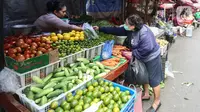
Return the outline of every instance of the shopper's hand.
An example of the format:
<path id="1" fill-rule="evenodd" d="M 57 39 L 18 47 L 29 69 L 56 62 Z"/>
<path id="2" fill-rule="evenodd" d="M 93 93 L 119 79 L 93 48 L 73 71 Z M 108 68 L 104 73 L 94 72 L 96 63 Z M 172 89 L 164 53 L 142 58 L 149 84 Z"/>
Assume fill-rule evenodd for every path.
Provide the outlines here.
<path id="1" fill-rule="evenodd" d="M 97 26 L 93 26 L 94 31 L 95 30 L 99 30 L 99 27 Z"/>

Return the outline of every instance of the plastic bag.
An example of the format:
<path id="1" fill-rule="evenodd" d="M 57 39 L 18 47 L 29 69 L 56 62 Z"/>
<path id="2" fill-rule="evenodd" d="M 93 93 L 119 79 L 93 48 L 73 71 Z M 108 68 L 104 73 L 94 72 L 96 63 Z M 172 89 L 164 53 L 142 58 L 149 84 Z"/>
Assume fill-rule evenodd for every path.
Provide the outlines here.
<path id="1" fill-rule="evenodd" d="M 84 31 L 84 32 L 89 39 L 95 39 L 99 38 L 99 37 L 91 25 L 87 23 L 84 23 L 82 27 Z"/>
<path id="2" fill-rule="evenodd" d="M 112 50 L 114 45 L 114 40 L 110 40 L 112 41 L 106 41 L 104 45 L 101 53 L 100 58 L 101 61 L 104 60 L 111 58 L 112 54 Z"/>
<path id="3" fill-rule="evenodd" d="M 4 68 L 0 73 L 0 92 L 10 92 L 15 93 L 17 89 L 21 88 L 20 87 L 18 80 L 16 76 L 16 75 Z"/>
<path id="4" fill-rule="evenodd" d="M 172 64 L 168 61 L 166 61 L 165 66 L 165 72 L 166 76 L 168 76 L 172 78 L 175 78 L 173 72 L 172 68 Z"/>
<path id="5" fill-rule="evenodd" d="M 129 64 L 128 68 L 125 72 L 125 82 L 129 83 L 130 84 L 137 84 L 141 85 L 143 84 L 147 84 L 149 83 L 148 72 L 144 63 L 136 59 L 133 61 L 133 58 L 132 58 Z"/>

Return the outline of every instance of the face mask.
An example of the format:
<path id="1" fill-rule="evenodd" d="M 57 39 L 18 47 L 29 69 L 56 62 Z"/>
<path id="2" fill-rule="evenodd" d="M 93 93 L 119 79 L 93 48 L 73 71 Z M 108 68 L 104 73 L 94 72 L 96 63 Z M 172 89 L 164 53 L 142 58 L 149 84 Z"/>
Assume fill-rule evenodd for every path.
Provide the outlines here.
<path id="1" fill-rule="evenodd" d="M 124 25 L 124 29 L 128 31 L 132 31 L 131 30 L 125 23 Z"/>

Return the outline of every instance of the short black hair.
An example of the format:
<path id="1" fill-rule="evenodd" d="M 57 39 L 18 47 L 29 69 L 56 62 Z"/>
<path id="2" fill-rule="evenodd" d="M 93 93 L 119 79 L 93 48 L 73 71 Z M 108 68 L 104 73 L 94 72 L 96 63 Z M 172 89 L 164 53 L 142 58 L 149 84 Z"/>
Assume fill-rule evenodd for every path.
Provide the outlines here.
<path id="1" fill-rule="evenodd" d="M 140 30 L 142 28 L 143 24 L 144 24 L 142 19 L 139 15 L 135 14 L 131 15 L 125 20 L 128 20 L 128 24 L 134 26 L 135 26 L 135 30 Z"/>
<path id="2" fill-rule="evenodd" d="M 48 13 L 49 12 L 54 12 L 56 9 L 56 11 L 60 11 L 64 6 L 65 8 L 65 4 L 57 0 L 51 0 L 49 1 L 48 1 L 46 5 Z"/>

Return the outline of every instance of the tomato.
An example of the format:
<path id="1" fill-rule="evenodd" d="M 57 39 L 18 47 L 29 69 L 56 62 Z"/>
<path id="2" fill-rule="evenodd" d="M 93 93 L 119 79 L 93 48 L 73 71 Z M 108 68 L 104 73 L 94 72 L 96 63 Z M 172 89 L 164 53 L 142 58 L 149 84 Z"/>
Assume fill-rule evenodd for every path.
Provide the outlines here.
<path id="1" fill-rule="evenodd" d="M 23 53 L 26 54 L 31 54 L 31 51 L 29 50 L 27 50 Z"/>
<path id="2" fill-rule="evenodd" d="M 5 43 L 4 45 L 4 49 L 6 49 L 6 50 L 12 47 L 12 45 L 10 44 Z"/>
<path id="3" fill-rule="evenodd" d="M 38 47 L 37 43 L 34 42 L 30 45 L 33 46 L 33 45 L 37 47 Z"/>
<path id="4" fill-rule="evenodd" d="M 38 36 L 36 39 L 35 37 L 35 42 L 40 42 L 41 40 L 40 36 L 39 38 Z"/>
<path id="5" fill-rule="evenodd" d="M 34 50 L 32 50 L 32 53 L 34 54 L 38 53 Z"/>
<path id="6" fill-rule="evenodd" d="M 17 47 L 15 48 L 19 54 L 20 52 L 21 54 L 22 50 L 21 47 Z"/>
<path id="7" fill-rule="evenodd" d="M 9 54 L 9 58 L 10 57 L 14 59 L 15 59 L 16 55 L 14 54 Z"/>
<path id="8" fill-rule="evenodd" d="M 29 55 L 31 54 L 24 54 L 24 56 L 27 61 L 28 58 L 29 60 L 31 56 Z"/>
<path id="9" fill-rule="evenodd" d="M 38 51 L 37 54 L 37 56 L 39 56 L 43 54 L 42 51 Z"/>
<path id="10" fill-rule="evenodd" d="M 36 50 L 37 46 L 32 45 L 31 48 L 31 50 Z"/>
<path id="11" fill-rule="evenodd" d="M 24 40 L 23 39 L 19 39 L 18 41 L 17 39 L 16 45 L 19 47 L 23 45 L 24 44 Z"/>
<path id="12" fill-rule="evenodd" d="M 17 53 L 17 50 L 13 48 L 9 48 L 8 52 L 9 54 L 13 54 Z"/>
<path id="13" fill-rule="evenodd" d="M 30 45 L 32 42 L 32 40 L 30 39 L 26 39 L 25 42 L 26 43 Z"/>
<path id="14" fill-rule="evenodd" d="M 22 54 L 18 54 L 20 55 L 17 55 L 16 60 L 19 61 L 24 61 L 25 59 L 25 58 Z"/>

